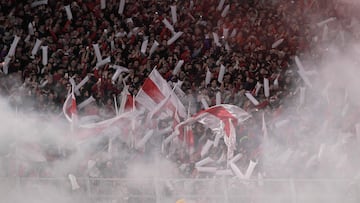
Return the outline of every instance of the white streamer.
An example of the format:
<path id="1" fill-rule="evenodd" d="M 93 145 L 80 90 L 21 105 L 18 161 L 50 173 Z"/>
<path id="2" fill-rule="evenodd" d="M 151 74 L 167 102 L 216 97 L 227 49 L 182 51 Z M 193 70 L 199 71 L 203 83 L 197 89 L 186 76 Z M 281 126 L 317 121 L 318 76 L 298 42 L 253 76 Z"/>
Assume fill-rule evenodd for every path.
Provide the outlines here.
<path id="1" fill-rule="evenodd" d="M 34 46 L 31 52 L 32 57 L 34 57 L 38 51 L 42 42 L 42 41 L 38 39 L 37 38 Z"/>
<path id="2" fill-rule="evenodd" d="M 172 73 L 173 75 L 177 75 L 181 69 L 182 65 L 184 64 L 184 60 L 179 60 L 174 69 Z"/>
<path id="3" fill-rule="evenodd" d="M 41 46 L 42 52 L 42 63 L 44 66 L 47 65 L 48 61 L 48 46 Z"/>
<path id="4" fill-rule="evenodd" d="M 177 19 L 176 6 L 170 6 L 171 9 L 172 21 L 174 25 L 177 21 Z"/>
<path id="5" fill-rule="evenodd" d="M 70 5 L 65 5 L 64 7 L 66 12 L 67 18 L 70 22 L 73 18 L 73 16 L 71 10 Z"/>
<path id="6" fill-rule="evenodd" d="M 159 45 L 159 44 L 155 39 L 151 47 L 149 52 L 149 56 L 151 56 L 155 51 Z"/>
<path id="7" fill-rule="evenodd" d="M 270 95 L 269 80 L 270 79 L 264 78 L 264 93 L 265 97 L 269 97 Z"/>
<path id="8" fill-rule="evenodd" d="M 97 59 L 97 62 L 100 62 L 102 60 L 102 56 L 100 51 L 99 46 L 98 44 L 93 44 L 94 51 Z"/>
<path id="9" fill-rule="evenodd" d="M 119 14 L 123 14 L 125 5 L 125 0 L 120 0 L 120 2 L 118 12 Z"/>
<path id="10" fill-rule="evenodd" d="M 170 45 L 176 41 L 183 33 L 184 32 L 179 31 L 181 32 L 177 32 L 177 33 L 172 36 L 174 37 L 172 37 L 167 41 L 167 45 Z"/>

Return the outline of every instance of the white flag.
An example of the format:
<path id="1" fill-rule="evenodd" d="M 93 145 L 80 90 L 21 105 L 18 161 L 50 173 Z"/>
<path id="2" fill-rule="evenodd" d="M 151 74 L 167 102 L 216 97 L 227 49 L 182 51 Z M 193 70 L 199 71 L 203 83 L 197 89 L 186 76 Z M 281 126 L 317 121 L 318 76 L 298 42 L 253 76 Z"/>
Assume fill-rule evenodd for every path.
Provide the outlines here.
<path id="1" fill-rule="evenodd" d="M 269 97 L 270 95 L 269 80 L 270 79 L 264 78 L 264 93 L 265 97 Z"/>
<path id="2" fill-rule="evenodd" d="M 31 3 L 31 6 L 32 8 L 35 7 L 42 5 L 44 5 L 48 4 L 48 0 L 42 0 L 38 1 Z"/>
<path id="3" fill-rule="evenodd" d="M 258 83 L 257 81 L 255 88 L 255 96 L 257 96 L 262 86 L 259 81 Z"/>
<path id="4" fill-rule="evenodd" d="M 221 104 L 221 93 L 219 90 L 216 94 L 216 105 L 217 105 Z"/>
<path id="5" fill-rule="evenodd" d="M 217 168 L 215 167 L 196 167 L 196 170 L 199 172 L 214 173 L 216 172 Z"/>
<path id="6" fill-rule="evenodd" d="M 34 46 L 31 52 L 31 55 L 34 57 L 38 51 L 42 42 L 42 41 L 38 39 L 37 38 Z"/>
<path id="7" fill-rule="evenodd" d="M 167 27 L 172 33 L 176 32 L 174 30 L 173 24 L 172 26 L 171 23 L 165 18 L 161 21 L 164 23 L 165 27 Z"/>
<path id="8" fill-rule="evenodd" d="M 203 145 L 200 153 L 201 157 L 204 157 L 208 152 L 212 146 L 213 145 L 213 141 L 212 141 L 208 139 L 204 145 Z"/>
<path id="9" fill-rule="evenodd" d="M 302 106 L 304 104 L 305 100 L 305 92 L 306 88 L 304 87 L 300 87 L 300 99 L 299 106 Z"/>
<path id="10" fill-rule="evenodd" d="M 100 4 L 101 2 L 101 9 L 105 9 L 106 7 L 106 0 L 101 0 Z"/>
<path id="11" fill-rule="evenodd" d="M 212 34 L 213 34 L 214 41 L 217 46 L 221 47 L 221 45 L 219 41 L 219 38 L 217 33 L 213 32 Z"/>
<path id="12" fill-rule="evenodd" d="M 10 62 L 11 58 L 8 56 L 6 56 L 3 63 L 3 72 L 4 74 L 8 74 L 8 66 Z"/>
<path id="13" fill-rule="evenodd" d="M 184 60 L 179 60 L 174 69 L 172 73 L 173 75 L 177 75 L 181 69 L 182 65 L 184 64 Z"/>
<path id="14" fill-rule="evenodd" d="M 234 28 L 231 33 L 230 36 L 231 38 L 235 37 L 237 33 L 237 29 L 235 28 Z"/>
<path id="15" fill-rule="evenodd" d="M 119 8 L 118 12 L 119 14 L 123 14 L 125 5 L 125 0 L 120 0 Z"/>
<path id="16" fill-rule="evenodd" d="M 328 34 L 329 32 L 328 27 L 326 24 L 323 29 L 322 37 L 322 41 L 326 41 L 328 38 Z"/>
<path id="17" fill-rule="evenodd" d="M 177 19 L 176 6 L 172 6 L 174 5 L 170 6 L 171 10 L 172 21 L 174 25 L 177 21 Z"/>
<path id="18" fill-rule="evenodd" d="M 77 107 L 79 110 L 83 108 L 93 102 L 96 101 L 93 96 L 91 96 L 85 100 L 78 105 L 77 106 Z"/>
<path id="19" fill-rule="evenodd" d="M 148 45 L 148 41 L 147 37 L 144 37 L 144 39 L 141 46 L 141 53 L 145 55 L 146 54 L 146 50 Z"/>
<path id="20" fill-rule="evenodd" d="M 226 40 L 228 37 L 229 32 L 229 28 L 223 28 L 223 35 Z"/>
<path id="21" fill-rule="evenodd" d="M 203 96 L 201 99 L 201 102 L 204 109 L 208 109 L 209 107 L 208 103 L 207 102 Z"/>
<path id="22" fill-rule="evenodd" d="M 90 81 L 89 80 L 89 77 L 87 76 L 83 78 L 83 79 L 79 84 L 75 86 L 75 91 L 76 95 L 80 95 L 80 92 L 79 91 L 82 86 L 86 84 L 86 82 Z"/>
<path id="23" fill-rule="evenodd" d="M 65 5 L 64 7 L 66 12 L 67 18 L 67 19 L 71 21 L 73 17 L 71 10 L 70 5 Z"/>
<path id="24" fill-rule="evenodd" d="M 331 17 L 318 23 L 317 24 L 318 27 L 320 27 L 328 23 L 336 20 L 336 17 Z"/>
<path id="25" fill-rule="evenodd" d="M 283 38 L 282 38 L 278 40 L 272 44 L 272 47 L 273 49 L 279 46 L 284 40 Z"/>
<path id="26" fill-rule="evenodd" d="M 213 162 L 214 160 L 212 158 L 208 157 L 205 158 L 195 163 L 195 167 L 199 167 Z"/>
<path id="27" fill-rule="evenodd" d="M 181 32 L 177 32 L 177 33 L 172 36 L 174 37 L 172 37 L 167 41 L 167 45 L 170 45 L 176 41 L 183 33 L 184 32 L 179 31 Z"/>
<path id="28" fill-rule="evenodd" d="M 209 83 L 210 85 L 211 77 L 212 79 L 212 74 L 208 68 L 207 71 L 205 81 L 205 85 L 206 87 Z"/>
<path id="29" fill-rule="evenodd" d="M 100 61 L 96 64 L 95 68 L 98 68 L 104 65 L 106 65 L 106 64 L 111 62 L 111 57 L 110 56 Z"/>
<path id="30" fill-rule="evenodd" d="M 226 17 L 226 15 L 227 15 L 230 8 L 230 7 L 229 3 L 224 9 L 221 14 L 222 17 Z"/>
<path id="31" fill-rule="evenodd" d="M 259 105 L 259 102 L 255 99 L 251 93 L 247 92 L 245 94 L 246 96 L 253 104 L 254 105 L 256 106 Z"/>
<path id="32" fill-rule="evenodd" d="M 155 39 L 151 47 L 149 52 L 149 56 L 151 56 L 155 51 L 159 45 L 159 44 Z"/>
<path id="33" fill-rule="evenodd" d="M 8 53 L 8 56 L 13 56 L 15 55 L 15 51 L 18 43 L 20 39 L 20 37 L 16 35 L 15 35 L 12 43 Z"/>
<path id="34" fill-rule="evenodd" d="M 244 179 L 244 175 L 243 174 L 240 170 L 235 164 L 231 162 L 230 165 L 230 166 L 232 170 L 238 178 L 243 179 Z"/>
<path id="35" fill-rule="evenodd" d="M 76 178 L 73 174 L 69 174 L 68 177 L 70 181 L 72 189 L 72 190 L 76 190 L 80 188 L 80 187 L 77 182 Z"/>
<path id="36" fill-rule="evenodd" d="M 122 72 L 129 72 L 129 69 L 122 66 L 115 65 L 111 66 L 116 69 L 116 70 L 113 76 L 112 77 L 112 81 L 116 81 L 116 80 Z"/>
<path id="37" fill-rule="evenodd" d="M 41 46 L 42 52 L 42 63 L 44 66 L 47 65 L 48 61 L 48 46 Z"/>
<path id="38" fill-rule="evenodd" d="M 245 174 L 245 179 L 249 179 L 251 176 L 254 169 L 257 164 L 257 162 L 253 162 L 251 159 L 249 165 Z"/>
<path id="39" fill-rule="evenodd" d="M 221 64 L 219 73 L 218 78 L 218 82 L 221 83 L 223 82 L 223 79 L 225 72 L 226 67 L 222 64 Z"/>
<path id="40" fill-rule="evenodd" d="M 98 44 L 93 44 L 94 51 L 97 59 L 97 62 L 100 62 L 102 60 L 102 56 L 100 51 L 99 46 Z"/>
<path id="41" fill-rule="evenodd" d="M 136 149 L 140 149 L 144 147 L 146 143 L 153 135 L 153 131 L 152 129 L 148 131 L 145 135 L 140 141 L 136 143 L 135 147 Z"/>
<path id="42" fill-rule="evenodd" d="M 28 30 L 30 35 L 34 35 L 34 28 L 31 22 L 28 24 Z"/>
<path id="43" fill-rule="evenodd" d="M 225 0 L 220 0 L 219 5 L 218 3 L 217 9 L 218 11 L 222 10 L 223 6 L 225 2 Z"/>

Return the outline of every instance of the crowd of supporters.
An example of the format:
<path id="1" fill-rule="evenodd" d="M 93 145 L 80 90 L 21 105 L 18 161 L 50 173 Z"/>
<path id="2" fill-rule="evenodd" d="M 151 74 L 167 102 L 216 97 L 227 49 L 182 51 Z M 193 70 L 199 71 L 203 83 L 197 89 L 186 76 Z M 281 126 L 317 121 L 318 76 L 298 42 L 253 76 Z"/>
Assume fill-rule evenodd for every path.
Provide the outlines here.
<path id="1" fill-rule="evenodd" d="M 80 111 L 80 115 L 98 114 L 105 119 L 115 116 L 114 97 L 119 99 L 126 84 L 129 92 L 134 98 L 152 69 L 156 67 L 165 80 L 172 84 L 182 81 L 181 90 L 186 93 L 180 98 L 186 108 L 191 104 L 191 116 L 204 108 L 200 100 L 204 97 L 209 106 L 216 105 L 216 93 L 220 91 L 222 103 L 232 104 L 253 113 L 253 118 L 238 128 L 239 132 L 238 141 L 240 147 L 236 150 L 246 156 L 241 165 L 247 165 L 249 160 L 259 159 L 259 127 L 252 129 L 246 127 L 261 123 L 261 117 L 257 110 L 264 110 L 269 116 L 277 117 L 286 104 L 299 93 L 298 89 L 304 82 L 295 70 L 294 56 L 315 60 L 322 56 L 313 53 L 314 48 L 321 49 L 327 42 L 337 40 L 344 43 L 335 30 L 345 30 L 346 37 L 358 38 L 351 26 L 353 22 L 347 16 L 351 10 L 340 2 L 320 1 L 285 1 L 281 0 L 265 1 L 258 0 L 248 1 L 237 1 L 225 0 L 224 6 L 230 5 L 228 13 L 223 14 L 223 8 L 218 9 L 219 0 L 167 1 L 126 1 L 123 14 L 119 14 L 119 0 L 106 0 L 106 7 L 102 9 L 99 1 L 78 0 L 74 1 L 60 1 L 48 0 L 48 4 L 32 7 L 30 1 L 9 1 L 1 0 L 0 11 L 0 61 L 4 61 L 15 35 L 19 36 L 20 40 L 8 66 L 8 73 L 0 71 L 0 95 L 9 98 L 15 108 L 27 112 L 35 111 L 47 115 L 57 115 L 61 113 L 64 102 L 71 89 L 70 78 L 74 79 L 77 84 L 88 75 L 89 81 L 78 90 L 77 101 L 79 103 L 93 95 L 96 101 Z M 97 167 L 89 167 L 89 176 L 100 177 L 122 177 L 121 171 L 115 171 L 111 168 L 126 168 L 122 159 L 134 159 L 127 146 L 118 140 L 113 140 L 122 158 L 103 161 L 98 160 Z M 174 152 L 172 159 L 181 165 L 186 162 L 190 164 L 183 169 L 187 177 L 199 176 L 192 165 L 202 157 L 185 157 L 179 152 Z M 172 20 L 170 5 L 177 8 L 177 22 L 173 23 L 174 31 L 184 33 L 172 44 L 167 46 L 167 42 L 172 36 L 172 32 L 163 24 L 163 19 Z M 44 65 L 40 51 L 33 57 L 31 53 L 37 39 L 42 40 L 42 46 L 48 46 L 48 63 Z M 213 136 L 211 132 L 199 124 L 193 128 L 197 143 L 203 142 L 202 138 Z M 96 68 L 97 60 L 93 44 L 99 44 L 102 58 L 111 57 L 111 63 Z M 266 98 L 263 91 L 254 94 L 257 84 L 263 85 L 264 78 L 269 79 L 271 96 Z M 314 23 L 330 17 L 337 17 L 336 23 L 329 24 L 330 33 Z M 118 79 L 112 80 L 115 70 L 111 65 L 118 65 L 128 68 L 130 72 L 122 73 Z M 223 142 L 219 147 L 210 153 L 214 159 L 220 159 L 227 149 Z M 255 106 L 244 96 L 245 92 L 252 92 L 261 105 Z M 178 74 L 172 74 L 173 69 L 180 59 L 185 62 Z M 221 83 L 217 80 L 221 64 L 227 68 Z M 141 53 L 141 46 L 145 36 L 149 43 L 146 53 Z M 65 5 L 70 5 L 73 17 L 70 21 L 66 16 Z M 160 44 L 150 57 L 149 49 L 155 41 Z M 209 84 L 204 83 L 208 69 L 213 74 Z M 296 143 L 296 138 L 285 137 L 283 141 L 292 144 Z M 29 22 L 34 27 L 34 33 L 29 33 Z M 219 43 L 215 42 L 213 32 L 219 36 Z M 274 48 L 274 43 L 280 39 L 284 41 Z"/>

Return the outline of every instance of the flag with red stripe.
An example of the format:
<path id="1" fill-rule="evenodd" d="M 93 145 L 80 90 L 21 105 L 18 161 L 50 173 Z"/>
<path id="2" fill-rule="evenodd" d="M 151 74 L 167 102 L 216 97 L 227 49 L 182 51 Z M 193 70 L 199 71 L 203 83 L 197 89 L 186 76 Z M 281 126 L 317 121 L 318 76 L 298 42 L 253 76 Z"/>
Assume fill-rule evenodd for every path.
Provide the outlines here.
<path id="1" fill-rule="evenodd" d="M 74 84 L 72 84 L 72 89 L 71 94 L 68 95 L 66 100 L 65 101 L 63 105 L 63 112 L 66 118 L 69 122 L 73 123 L 77 121 L 77 109 L 76 98 L 74 92 Z"/>
<path id="2" fill-rule="evenodd" d="M 226 104 L 221 104 L 219 105 L 213 106 L 200 112 L 184 121 L 180 123 L 175 127 L 175 131 L 166 139 L 164 141 L 164 145 L 168 144 L 171 140 L 177 136 L 180 136 L 181 132 L 183 132 L 184 127 L 193 123 L 198 122 L 209 128 L 216 134 L 220 134 L 224 133 L 228 137 L 230 137 L 232 133 L 232 128 L 231 123 L 235 126 L 240 123 L 244 122 L 246 120 L 252 116 L 242 109 L 234 105 Z"/>
<path id="3" fill-rule="evenodd" d="M 173 113 L 177 110 L 180 117 L 185 118 L 186 116 L 186 112 L 185 108 L 179 99 L 166 81 L 155 68 L 153 70 L 145 81 L 142 87 L 139 91 L 134 100 L 144 108 L 150 111 L 157 107 L 158 105 L 170 95 L 171 95 L 168 105 L 166 105 L 164 110 L 169 110 Z"/>

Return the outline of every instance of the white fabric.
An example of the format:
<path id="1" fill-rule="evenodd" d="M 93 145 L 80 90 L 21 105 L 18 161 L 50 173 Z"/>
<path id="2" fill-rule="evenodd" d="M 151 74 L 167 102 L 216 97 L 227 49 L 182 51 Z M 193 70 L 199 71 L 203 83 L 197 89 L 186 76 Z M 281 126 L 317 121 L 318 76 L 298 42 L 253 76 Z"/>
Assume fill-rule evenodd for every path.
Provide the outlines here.
<path id="1" fill-rule="evenodd" d="M 336 17 L 331 17 L 327 19 L 319 22 L 317 24 L 318 27 L 320 27 L 327 24 L 328 23 L 329 23 L 336 20 Z"/>
<path id="2" fill-rule="evenodd" d="M 42 41 L 38 39 L 37 38 L 34 46 L 31 52 L 31 55 L 34 56 L 35 56 L 39 49 L 42 42 Z"/>
<path id="3" fill-rule="evenodd" d="M 227 4 L 221 14 L 222 17 L 226 17 L 229 11 L 230 7 L 229 3 L 228 6 Z"/>
<path id="4" fill-rule="evenodd" d="M 15 55 L 15 51 L 18 43 L 20 39 L 20 37 L 16 35 L 15 35 L 12 43 L 8 53 L 8 56 L 13 56 Z"/>
<path id="5" fill-rule="evenodd" d="M 64 7 L 66 12 L 67 18 L 67 19 L 71 21 L 73 18 L 72 12 L 70 6 L 71 5 L 65 5 Z"/>
<path id="6" fill-rule="evenodd" d="M 151 56 L 155 51 L 159 45 L 159 44 L 155 39 L 151 47 L 149 52 L 149 56 Z"/>
<path id="7" fill-rule="evenodd" d="M 105 9 L 106 7 L 106 0 L 101 0 L 100 5 L 101 3 L 101 9 Z"/>
<path id="8" fill-rule="evenodd" d="M 246 91 L 245 95 L 252 103 L 252 104 L 256 106 L 260 104 L 259 103 L 251 93 L 247 92 Z"/>
<path id="9" fill-rule="evenodd" d="M 47 65 L 48 61 L 48 46 L 41 46 L 42 52 L 42 63 L 44 66 Z"/>
<path id="10" fill-rule="evenodd" d="M 223 82 L 223 78 L 226 70 L 226 68 L 222 63 L 221 65 L 218 77 L 218 82 L 221 83 Z"/>
<path id="11" fill-rule="evenodd" d="M 93 97 L 94 96 L 90 96 L 90 97 L 82 102 L 77 106 L 79 110 L 83 108 L 93 102 L 96 101 Z"/>
<path id="12" fill-rule="evenodd" d="M 212 74 L 208 68 L 207 71 L 205 80 L 205 84 L 207 87 L 208 83 L 209 85 L 212 77 Z"/>
<path id="13" fill-rule="evenodd" d="M 100 62 L 102 60 L 102 56 L 100 51 L 99 46 L 98 44 L 93 44 L 94 51 L 97 59 L 97 62 Z"/>
<path id="14" fill-rule="evenodd" d="M 284 40 L 283 38 L 282 38 L 278 40 L 272 44 L 272 47 L 273 49 L 279 46 Z"/>
<path id="15" fill-rule="evenodd" d="M 44 5 L 48 4 L 48 0 L 42 0 L 38 1 L 31 3 L 31 6 L 32 8 L 35 7 L 42 5 Z"/>
<path id="16" fill-rule="evenodd" d="M 177 75 L 181 68 L 184 63 L 184 60 L 179 60 L 174 69 L 172 73 L 173 75 Z"/>
<path id="17" fill-rule="evenodd" d="M 176 9 L 176 5 L 174 6 L 173 4 L 171 7 L 170 5 L 171 11 L 172 21 L 174 25 L 177 21 L 177 16 Z"/>
<path id="18" fill-rule="evenodd" d="M 270 80 L 266 78 L 262 79 L 264 80 L 264 93 L 265 97 L 269 97 L 270 95 L 269 81 Z"/>
<path id="19" fill-rule="evenodd" d="M 225 2 L 225 0 L 220 0 L 218 6 L 217 5 L 217 10 L 220 11 L 222 10 Z"/>
<path id="20" fill-rule="evenodd" d="M 120 2 L 118 12 L 119 14 L 123 14 L 125 5 L 125 0 L 120 0 Z"/>
<path id="21" fill-rule="evenodd" d="M 212 34 L 213 34 L 214 41 L 216 45 L 217 46 L 221 47 L 221 45 L 219 41 L 219 37 L 217 33 L 213 32 Z"/>
<path id="22" fill-rule="evenodd" d="M 102 60 L 97 63 L 95 68 L 98 68 L 104 65 L 106 65 L 106 64 L 111 62 L 111 57 L 110 56 Z"/>
<path id="23" fill-rule="evenodd" d="M 141 46 L 141 53 L 145 55 L 146 54 L 146 50 L 148 45 L 148 39 L 147 38 L 145 39 L 144 37 L 144 39 Z"/>
<path id="24" fill-rule="evenodd" d="M 220 105 L 221 103 L 221 93 L 219 90 L 216 94 L 216 105 Z"/>
<path id="25" fill-rule="evenodd" d="M 173 34 L 175 32 L 174 29 L 173 25 L 165 18 L 161 21 L 164 23 L 165 27 L 167 27 Z"/>
<path id="26" fill-rule="evenodd" d="M 180 31 L 180 32 L 175 33 L 167 42 L 167 45 L 170 45 L 174 43 L 174 42 L 184 33 Z"/>

